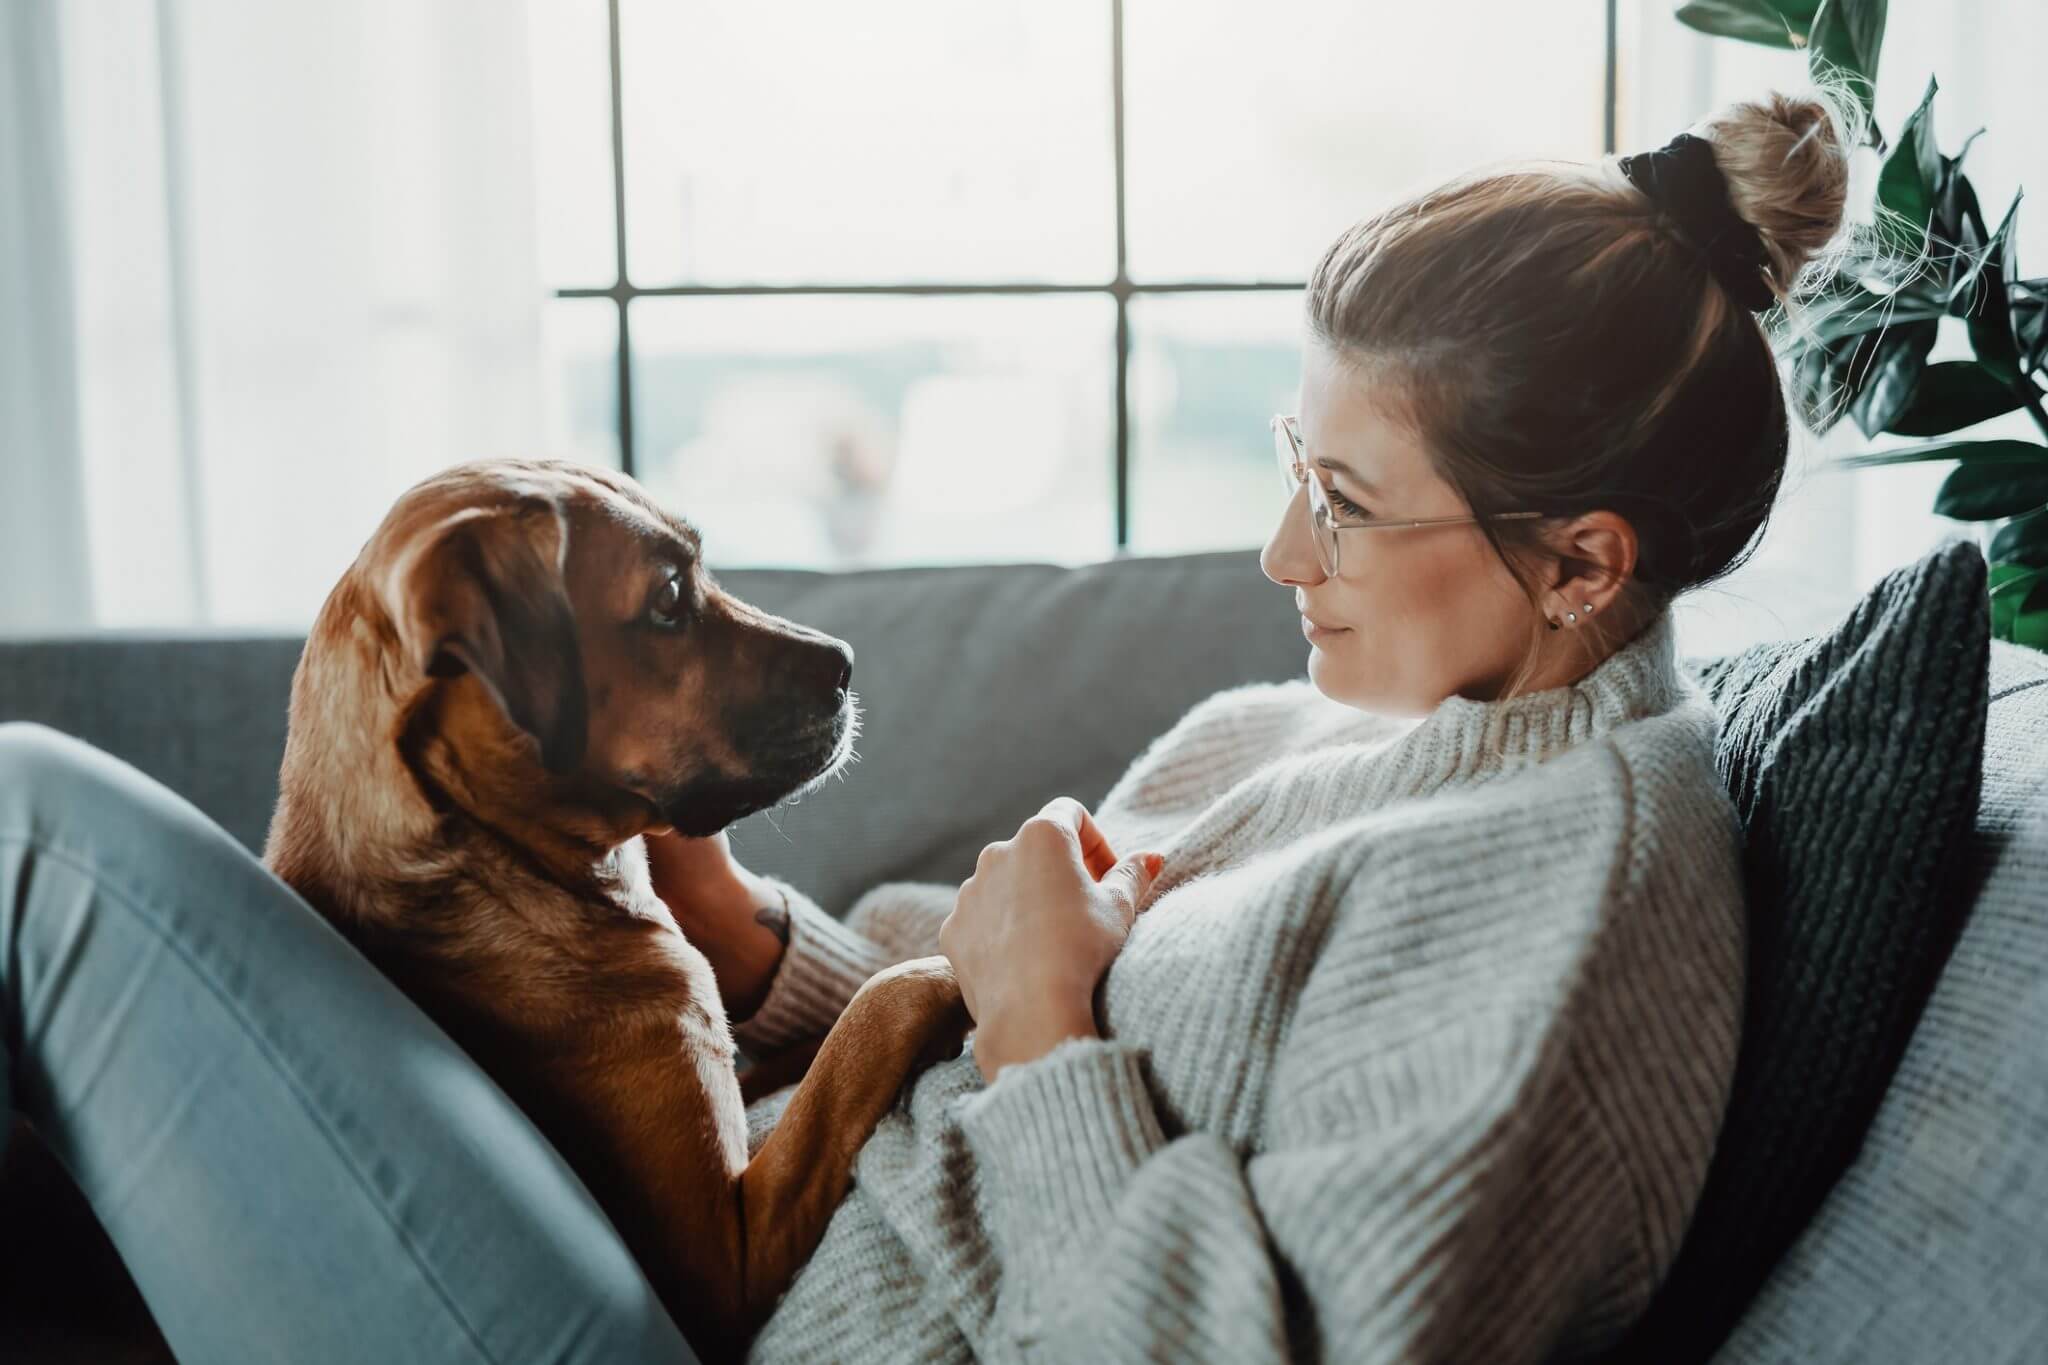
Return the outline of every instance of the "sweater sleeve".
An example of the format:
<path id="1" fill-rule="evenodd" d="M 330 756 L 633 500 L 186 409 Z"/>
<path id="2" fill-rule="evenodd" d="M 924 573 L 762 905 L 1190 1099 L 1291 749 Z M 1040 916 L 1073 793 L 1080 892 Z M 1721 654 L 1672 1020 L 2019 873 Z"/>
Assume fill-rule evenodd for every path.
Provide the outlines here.
<path id="1" fill-rule="evenodd" d="M 762 1002 L 749 1017 L 731 1020 L 733 1038 L 751 1056 L 757 1057 L 828 1032 L 854 994 L 876 972 L 901 961 L 937 953 L 938 930 L 957 898 L 957 887 L 936 883 L 885 882 L 861 896 L 843 923 L 785 880 L 765 875 L 761 880 L 782 897 L 789 916 L 789 940 Z"/>
<path id="2" fill-rule="evenodd" d="M 1113 1039 L 1071 1038 L 1040 1058 L 1010 1067 L 961 1106 L 962 1124 L 976 1156 L 984 1210 L 1003 1268 L 992 1354 L 998 1359 L 1223 1360 L 1248 1363 L 1333 1358 L 1397 1363 L 1479 1359 L 1507 1364 L 1544 1359 L 1585 1292 L 1591 1266 L 1631 1205 L 1610 1150 L 1593 1138 L 1568 1068 L 1550 1063 L 1543 1022 L 1493 1017 L 1388 1050 L 1339 1072 L 1295 1076 L 1269 1128 L 1269 1145 L 1244 1156 L 1208 1131 L 1169 1137 L 1143 1080 L 1143 1050 Z"/>

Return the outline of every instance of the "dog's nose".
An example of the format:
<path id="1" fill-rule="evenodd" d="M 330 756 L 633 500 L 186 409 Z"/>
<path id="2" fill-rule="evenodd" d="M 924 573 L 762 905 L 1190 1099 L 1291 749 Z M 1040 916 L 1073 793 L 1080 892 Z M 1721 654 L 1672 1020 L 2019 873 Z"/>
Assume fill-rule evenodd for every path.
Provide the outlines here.
<path id="1" fill-rule="evenodd" d="M 834 696 L 848 688 L 854 661 L 854 653 L 850 646 L 836 640 L 818 645 L 806 657 L 806 676 L 827 693 Z"/>

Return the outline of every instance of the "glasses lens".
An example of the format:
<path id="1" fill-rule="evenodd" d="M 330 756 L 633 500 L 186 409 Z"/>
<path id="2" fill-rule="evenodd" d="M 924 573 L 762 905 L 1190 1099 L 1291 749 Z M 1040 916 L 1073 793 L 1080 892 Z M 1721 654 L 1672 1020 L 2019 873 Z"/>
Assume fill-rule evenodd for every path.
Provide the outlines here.
<path id="1" fill-rule="evenodd" d="M 1300 482 L 1300 470 L 1299 457 L 1284 421 L 1276 419 L 1271 425 L 1276 457 L 1285 490 L 1290 498 Z"/>
<path id="2" fill-rule="evenodd" d="M 1309 516 L 1316 553 L 1325 573 L 1334 576 L 1336 572 L 1338 539 L 1331 509 L 1320 480 L 1309 473 L 1284 419 L 1275 419 L 1272 425 L 1276 455 L 1289 499 L 1305 483 L 1308 489 Z"/>
<path id="3" fill-rule="evenodd" d="M 1326 573 L 1334 577 L 1337 571 L 1338 557 L 1338 539 L 1333 514 L 1321 481 L 1312 475 L 1306 481 L 1309 492 L 1309 508 L 1313 539 L 1319 559 Z"/>

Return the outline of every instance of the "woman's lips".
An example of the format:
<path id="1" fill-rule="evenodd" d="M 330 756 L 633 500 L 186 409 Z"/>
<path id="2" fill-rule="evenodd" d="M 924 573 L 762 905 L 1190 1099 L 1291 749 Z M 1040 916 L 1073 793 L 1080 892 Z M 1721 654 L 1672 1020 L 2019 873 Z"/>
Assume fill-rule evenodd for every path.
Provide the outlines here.
<path id="1" fill-rule="evenodd" d="M 1312 642 L 1326 641 L 1347 632 L 1350 628 L 1321 626 L 1303 614 L 1301 620 L 1304 635 Z"/>

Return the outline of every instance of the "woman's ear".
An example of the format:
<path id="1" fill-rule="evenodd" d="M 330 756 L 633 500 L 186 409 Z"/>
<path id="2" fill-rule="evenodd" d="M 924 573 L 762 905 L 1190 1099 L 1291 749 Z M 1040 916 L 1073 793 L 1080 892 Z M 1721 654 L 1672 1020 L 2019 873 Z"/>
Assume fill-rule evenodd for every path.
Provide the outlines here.
<path id="1" fill-rule="evenodd" d="M 1637 558 L 1638 544 L 1634 527 L 1624 518 L 1606 509 L 1583 514 L 1558 536 L 1558 560 L 1551 587 L 1568 593 L 1588 588 L 1596 595 L 1610 595 L 1631 578 Z"/>
<path id="2" fill-rule="evenodd" d="M 560 507 L 549 498 L 529 497 L 500 506 L 467 508 L 422 531 L 393 567 L 388 600 L 406 661 L 428 677 L 449 678 L 472 672 L 485 684 L 509 721 L 538 742 L 544 767 L 565 774 L 581 764 L 587 737 L 587 704 L 574 618 L 563 575 L 569 525 Z"/>

